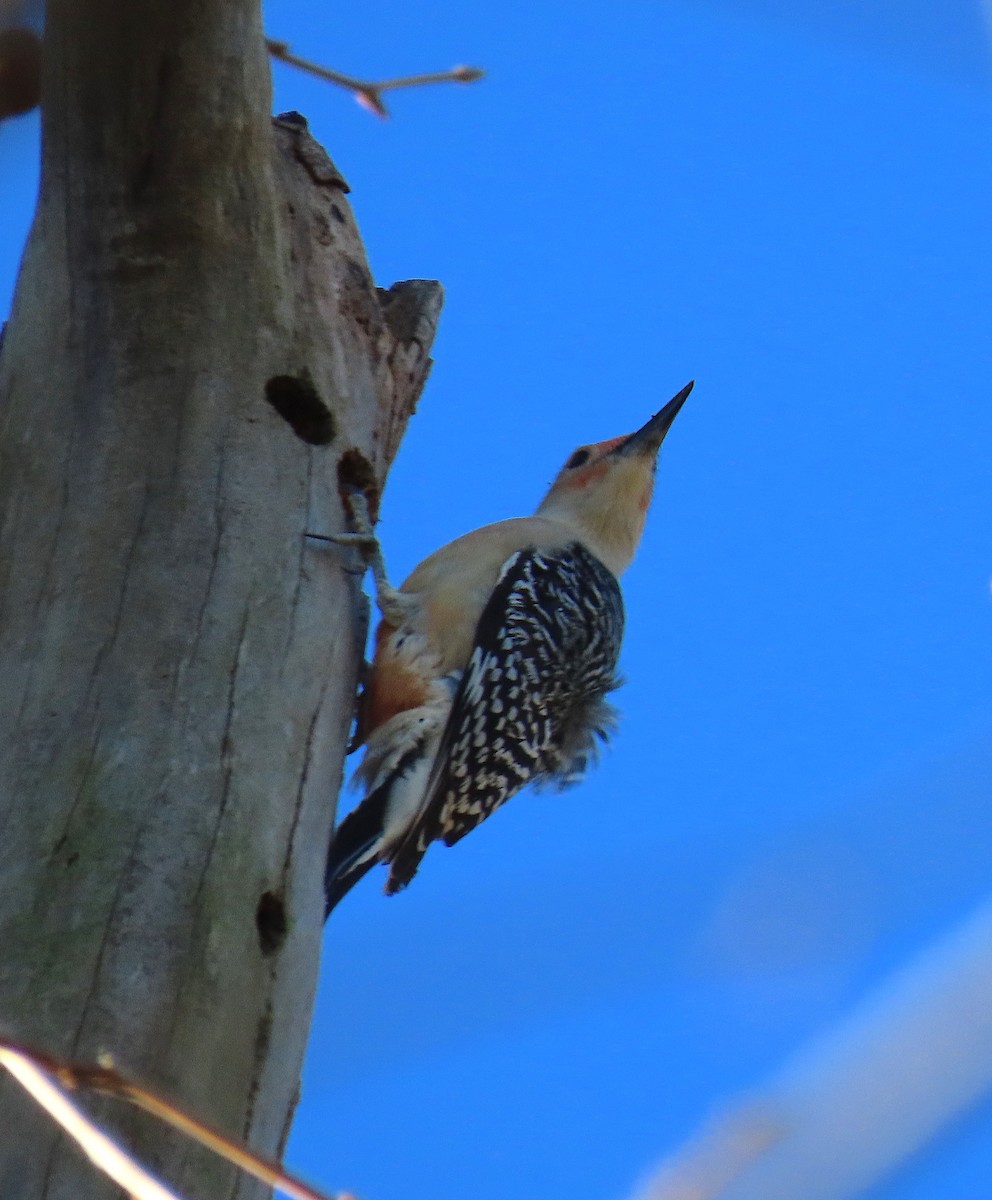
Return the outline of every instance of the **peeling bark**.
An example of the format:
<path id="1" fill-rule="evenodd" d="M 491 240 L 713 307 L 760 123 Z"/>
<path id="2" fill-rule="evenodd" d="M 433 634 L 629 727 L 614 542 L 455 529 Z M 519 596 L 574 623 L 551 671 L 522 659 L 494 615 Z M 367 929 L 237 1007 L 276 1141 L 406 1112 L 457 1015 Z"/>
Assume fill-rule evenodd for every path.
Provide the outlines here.
<path id="1" fill-rule="evenodd" d="M 417 280 L 376 291 L 338 171 L 298 120 L 269 120 L 268 65 L 256 0 L 176 0 L 164 7 L 115 0 L 50 0 L 46 33 L 42 191 L 0 357 L 0 1019 L 9 1034 L 81 1059 L 109 1050 L 120 1065 L 266 1153 L 278 1152 L 294 1105 L 319 960 L 322 870 L 364 641 L 366 610 L 355 560 L 305 541 L 304 532 L 343 529 L 338 475 L 380 488 L 425 378 L 442 295 L 437 284 Z M 32 1200 L 115 1195 L 7 1081 L 0 1082 L 0 1195 Z M 190 1194 L 249 1198 L 265 1192 L 143 1118 L 113 1116 L 155 1170 Z"/>

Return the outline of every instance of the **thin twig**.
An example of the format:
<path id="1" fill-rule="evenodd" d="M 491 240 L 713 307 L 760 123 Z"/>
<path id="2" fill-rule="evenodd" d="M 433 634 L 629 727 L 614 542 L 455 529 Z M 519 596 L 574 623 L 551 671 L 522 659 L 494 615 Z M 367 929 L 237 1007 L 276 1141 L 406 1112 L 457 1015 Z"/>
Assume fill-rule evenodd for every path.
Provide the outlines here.
<path id="1" fill-rule="evenodd" d="M 0 1063 L 51 1116 L 66 1133 L 75 1140 L 94 1165 L 136 1200 L 182 1200 L 177 1194 L 171 1191 L 147 1172 L 125 1151 L 89 1118 L 82 1113 L 42 1069 L 33 1061 L 34 1055 L 5 1044 L 0 1047 Z"/>
<path id="2" fill-rule="evenodd" d="M 9 1060 L 24 1061 L 54 1077 L 66 1088 L 87 1090 L 111 1096 L 129 1102 L 184 1133 L 221 1157 L 270 1186 L 278 1188 L 293 1200 L 332 1200 L 328 1195 L 313 1188 L 284 1170 L 277 1162 L 262 1156 L 186 1111 L 160 1094 L 127 1078 L 111 1065 L 82 1064 L 60 1059 L 36 1049 L 0 1036 L 0 1062 L 15 1074 Z M 169 1192 L 147 1193 L 148 1200 L 179 1200 Z M 348 1194 L 340 1193 L 335 1200 L 353 1200 Z M 134 1191 L 139 1200 L 146 1200 L 146 1192 Z"/>
<path id="3" fill-rule="evenodd" d="M 270 56 L 351 91 L 359 103 L 381 117 L 388 117 L 389 113 L 380 95 L 384 91 L 444 82 L 472 82 L 484 77 L 483 69 L 467 66 L 458 66 L 448 71 L 421 74 L 393 78 L 381 81 L 366 81 L 331 69 L 303 58 L 292 52 L 288 43 L 269 38 L 265 40 Z"/>

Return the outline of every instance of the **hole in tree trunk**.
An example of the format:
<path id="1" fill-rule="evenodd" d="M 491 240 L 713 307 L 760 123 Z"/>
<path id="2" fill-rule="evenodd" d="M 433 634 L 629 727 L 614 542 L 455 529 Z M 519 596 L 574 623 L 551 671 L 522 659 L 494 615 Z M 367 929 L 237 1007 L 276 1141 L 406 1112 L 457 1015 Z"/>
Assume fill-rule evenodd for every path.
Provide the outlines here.
<path id="1" fill-rule="evenodd" d="M 280 949 L 285 939 L 288 928 L 285 910 L 282 900 L 271 891 L 266 891 L 261 895 L 256 912 L 256 922 L 261 950 L 264 956 L 269 957 Z"/>
<path id="2" fill-rule="evenodd" d="M 369 498 L 371 504 L 378 491 L 374 470 L 366 457 L 356 449 L 349 449 L 342 454 L 337 469 L 339 490 L 343 496 L 355 491 L 361 492 Z"/>
<path id="3" fill-rule="evenodd" d="M 40 101 L 41 61 L 41 43 L 39 37 L 32 29 L 25 27 L 11 27 L 0 30 L 0 119 L 22 114 L 34 108 Z"/>
<path id="4" fill-rule="evenodd" d="M 333 416 L 318 394 L 313 384 L 306 375 L 298 377 L 283 375 L 270 378 L 265 385 L 266 399 L 287 422 L 300 439 L 312 445 L 326 445 L 332 441 L 336 432 Z"/>

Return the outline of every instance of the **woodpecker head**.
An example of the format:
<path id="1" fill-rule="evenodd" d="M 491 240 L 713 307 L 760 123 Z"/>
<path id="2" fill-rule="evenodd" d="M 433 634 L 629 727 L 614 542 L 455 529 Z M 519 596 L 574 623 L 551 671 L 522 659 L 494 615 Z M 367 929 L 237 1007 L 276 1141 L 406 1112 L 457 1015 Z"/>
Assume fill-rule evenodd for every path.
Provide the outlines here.
<path id="1" fill-rule="evenodd" d="M 660 446 L 693 385 L 691 381 L 640 429 L 632 434 L 576 449 L 566 462 L 537 511 L 538 515 L 570 524 L 609 569 L 618 575 L 629 566 L 643 531 L 646 515 L 652 497 L 655 470 Z"/>

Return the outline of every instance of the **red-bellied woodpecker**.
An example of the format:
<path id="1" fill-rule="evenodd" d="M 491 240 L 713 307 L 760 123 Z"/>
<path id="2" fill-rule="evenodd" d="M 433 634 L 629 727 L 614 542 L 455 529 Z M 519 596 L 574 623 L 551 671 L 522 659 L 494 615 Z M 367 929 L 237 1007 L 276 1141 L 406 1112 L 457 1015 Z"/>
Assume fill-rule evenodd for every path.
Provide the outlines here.
<path id="1" fill-rule="evenodd" d="M 529 782 L 566 786 L 580 778 L 616 719 L 605 695 L 619 684 L 615 674 L 623 632 L 623 604 L 617 578 L 630 564 L 643 531 L 660 445 L 691 388 L 691 382 L 635 434 L 577 449 L 567 461 L 534 515 L 485 526 L 456 539 L 424 559 L 397 591 L 388 584 L 362 496 L 351 498 L 357 533 L 336 540 L 369 544 L 383 618 L 377 630 L 374 660 L 360 709 L 356 742 L 367 746 L 358 774 L 366 797 L 340 824 L 331 840 L 325 882 L 327 913 L 376 862 L 391 865 L 385 888 L 388 895 L 408 885 L 431 841 L 456 842 Z"/>

